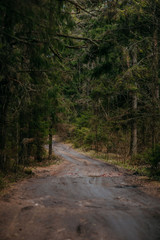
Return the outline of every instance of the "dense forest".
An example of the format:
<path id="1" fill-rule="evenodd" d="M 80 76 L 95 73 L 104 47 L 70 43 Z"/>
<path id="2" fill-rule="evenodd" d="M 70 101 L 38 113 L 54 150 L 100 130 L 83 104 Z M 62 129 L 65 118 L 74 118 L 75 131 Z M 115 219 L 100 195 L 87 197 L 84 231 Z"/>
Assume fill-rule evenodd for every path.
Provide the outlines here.
<path id="1" fill-rule="evenodd" d="M 160 122 L 159 75 L 160 63 L 159 59 L 160 27 L 160 0 L 78 0 L 4 0 L 0 4 L 0 131 L 0 171 L 15 171 L 20 166 L 26 166 L 32 162 L 42 161 L 46 156 L 44 146 L 49 143 L 49 157 L 52 157 L 52 135 L 59 134 L 64 140 L 68 139 L 77 147 L 82 146 L 87 149 L 92 149 L 98 152 L 111 153 L 117 154 L 132 161 L 137 161 L 146 163 L 156 169 L 160 159 Z"/>

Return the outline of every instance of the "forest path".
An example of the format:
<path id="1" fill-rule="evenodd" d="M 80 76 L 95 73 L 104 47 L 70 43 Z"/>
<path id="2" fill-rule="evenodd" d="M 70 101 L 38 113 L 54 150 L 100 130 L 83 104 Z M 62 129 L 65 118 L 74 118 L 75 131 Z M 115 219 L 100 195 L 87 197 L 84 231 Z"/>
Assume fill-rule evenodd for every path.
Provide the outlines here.
<path id="1" fill-rule="evenodd" d="M 122 171 L 115 167 L 91 158 L 77 152 L 67 145 L 53 142 L 55 153 L 65 159 L 63 163 L 59 166 L 51 166 L 39 172 L 38 176 L 14 185 L 0 200 L 0 239 L 3 240 L 160 240 L 160 200 L 147 194 L 140 189 L 139 186 L 134 184 L 134 177 L 126 172 Z"/>

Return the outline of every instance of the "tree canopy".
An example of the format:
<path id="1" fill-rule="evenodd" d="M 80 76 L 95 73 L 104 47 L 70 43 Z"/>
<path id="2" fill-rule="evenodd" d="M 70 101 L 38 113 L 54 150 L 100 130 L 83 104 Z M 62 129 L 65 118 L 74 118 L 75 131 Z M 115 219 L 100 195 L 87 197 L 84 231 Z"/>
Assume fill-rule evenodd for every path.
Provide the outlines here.
<path id="1" fill-rule="evenodd" d="M 100 0 L 79 1 L 73 0 L 32 0 L 26 1 L 22 0 L 0 1 L 0 125 L 0 166 L 1 170 L 15 169 L 20 165 L 27 165 L 31 161 L 41 161 L 44 157 L 44 145 L 47 144 L 48 134 L 50 138 L 50 156 L 52 152 L 52 134 L 57 132 L 62 136 L 71 140 L 77 146 L 83 146 L 88 149 L 93 149 L 97 151 L 112 152 L 126 156 L 134 157 L 138 153 L 142 153 L 148 149 L 156 150 L 159 145 L 160 132 L 159 127 L 159 72 L 160 2 L 156 0 L 152 1 L 144 0 L 119 1 L 115 0 L 106 1 Z"/>

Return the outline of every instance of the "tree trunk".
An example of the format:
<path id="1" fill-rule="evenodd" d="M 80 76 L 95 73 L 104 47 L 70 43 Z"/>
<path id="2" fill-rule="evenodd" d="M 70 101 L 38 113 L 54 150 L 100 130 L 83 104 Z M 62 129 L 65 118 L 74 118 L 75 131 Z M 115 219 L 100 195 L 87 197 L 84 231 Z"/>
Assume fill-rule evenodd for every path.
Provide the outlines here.
<path id="1" fill-rule="evenodd" d="M 52 145 L 52 125 L 50 125 L 49 132 L 49 154 L 48 158 L 51 159 L 52 157 L 52 150 L 53 152 Z"/>
<path id="2" fill-rule="evenodd" d="M 131 129 L 131 136 L 130 149 L 130 153 L 131 157 L 137 154 L 137 121 L 136 117 L 137 109 L 137 103 L 138 101 L 137 96 L 137 92 L 136 87 L 137 89 L 137 85 L 135 82 L 135 88 L 136 89 L 132 90 L 131 94 L 132 100 L 132 112 Z M 132 54 L 133 60 L 133 68 L 137 63 L 137 50 L 136 46 L 135 46 L 132 53 L 133 55 Z"/>
<path id="3" fill-rule="evenodd" d="M 5 119 L 5 114 L 4 116 L 1 112 L 0 121 L 0 165 L 3 170 L 4 168 L 6 156 L 5 158 L 5 153 L 6 137 L 6 130 L 5 132 L 6 128 Z"/>
<path id="4" fill-rule="evenodd" d="M 131 156 L 133 156 L 137 154 L 137 120 L 135 118 L 137 110 L 137 95 L 135 91 L 133 94 L 132 92 L 132 113 L 131 128 L 131 137 L 130 148 L 130 152 Z"/>
<path id="5" fill-rule="evenodd" d="M 17 117 L 16 128 L 16 169 L 18 167 L 19 161 L 19 120 Z"/>
<path id="6" fill-rule="evenodd" d="M 6 145 L 6 141 L 7 125 L 7 120 L 6 122 L 7 114 L 8 103 L 7 100 L 9 99 L 5 98 L 2 94 L 1 96 L 1 90 L 0 93 L 2 102 L 1 100 L 0 105 L 0 168 L 4 169 L 5 168 L 6 160 L 6 149 L 5 151 Z"/>
<path id="7" fill-rule="evenodd" d="M 158 22 L 155 15 L 155 12 L 154 13 L 154 24 L 153 41 L 153 65 L 152 70 L 153 68 L 153 75 L 152 73 L 153 78 L 152 83 L 153 87 L 152 92 L 152 102 L 153 106 L 152 111 L 152 125 L 151 123 L 152 129 L 152 148 L 154 149 L 156 144 L 157 144 L 156 132 L 157 124 L 158 119 L 157 118 L 158 112 L 156 111 L 160 111 L 158 109 L 159 91 L 159 85 L 158 70 L 159 72 L 158 65 L 159 60 L 158 53 Z M 156 11 L 156 2 L 155 4 L 155 9 Z"/>

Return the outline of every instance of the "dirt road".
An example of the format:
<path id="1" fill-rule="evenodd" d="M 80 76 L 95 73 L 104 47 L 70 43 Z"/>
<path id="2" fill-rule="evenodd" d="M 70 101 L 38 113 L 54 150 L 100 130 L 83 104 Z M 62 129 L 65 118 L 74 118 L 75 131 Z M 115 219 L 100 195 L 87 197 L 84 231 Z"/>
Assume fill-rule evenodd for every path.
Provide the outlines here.
<path id="1" fill-rule="evenodd" d="M 100 161 L 95 160 L 76 152 L 68 146 L 60 143 L 54 143 L 54 149 L 57 155 L 62 156 L 65 160 L 60 166 L 56 167 L 52 166 L 43 171 L 39 171 L 38 176 L 14 185 L 9 192 L 0 199 L 0 240 L 160 240 L 160 200 L 145 193 L 141 189 L 137 184 L 134 184 L 134 177 L 120 170 L 113 166 L 108 165 Z"/>

